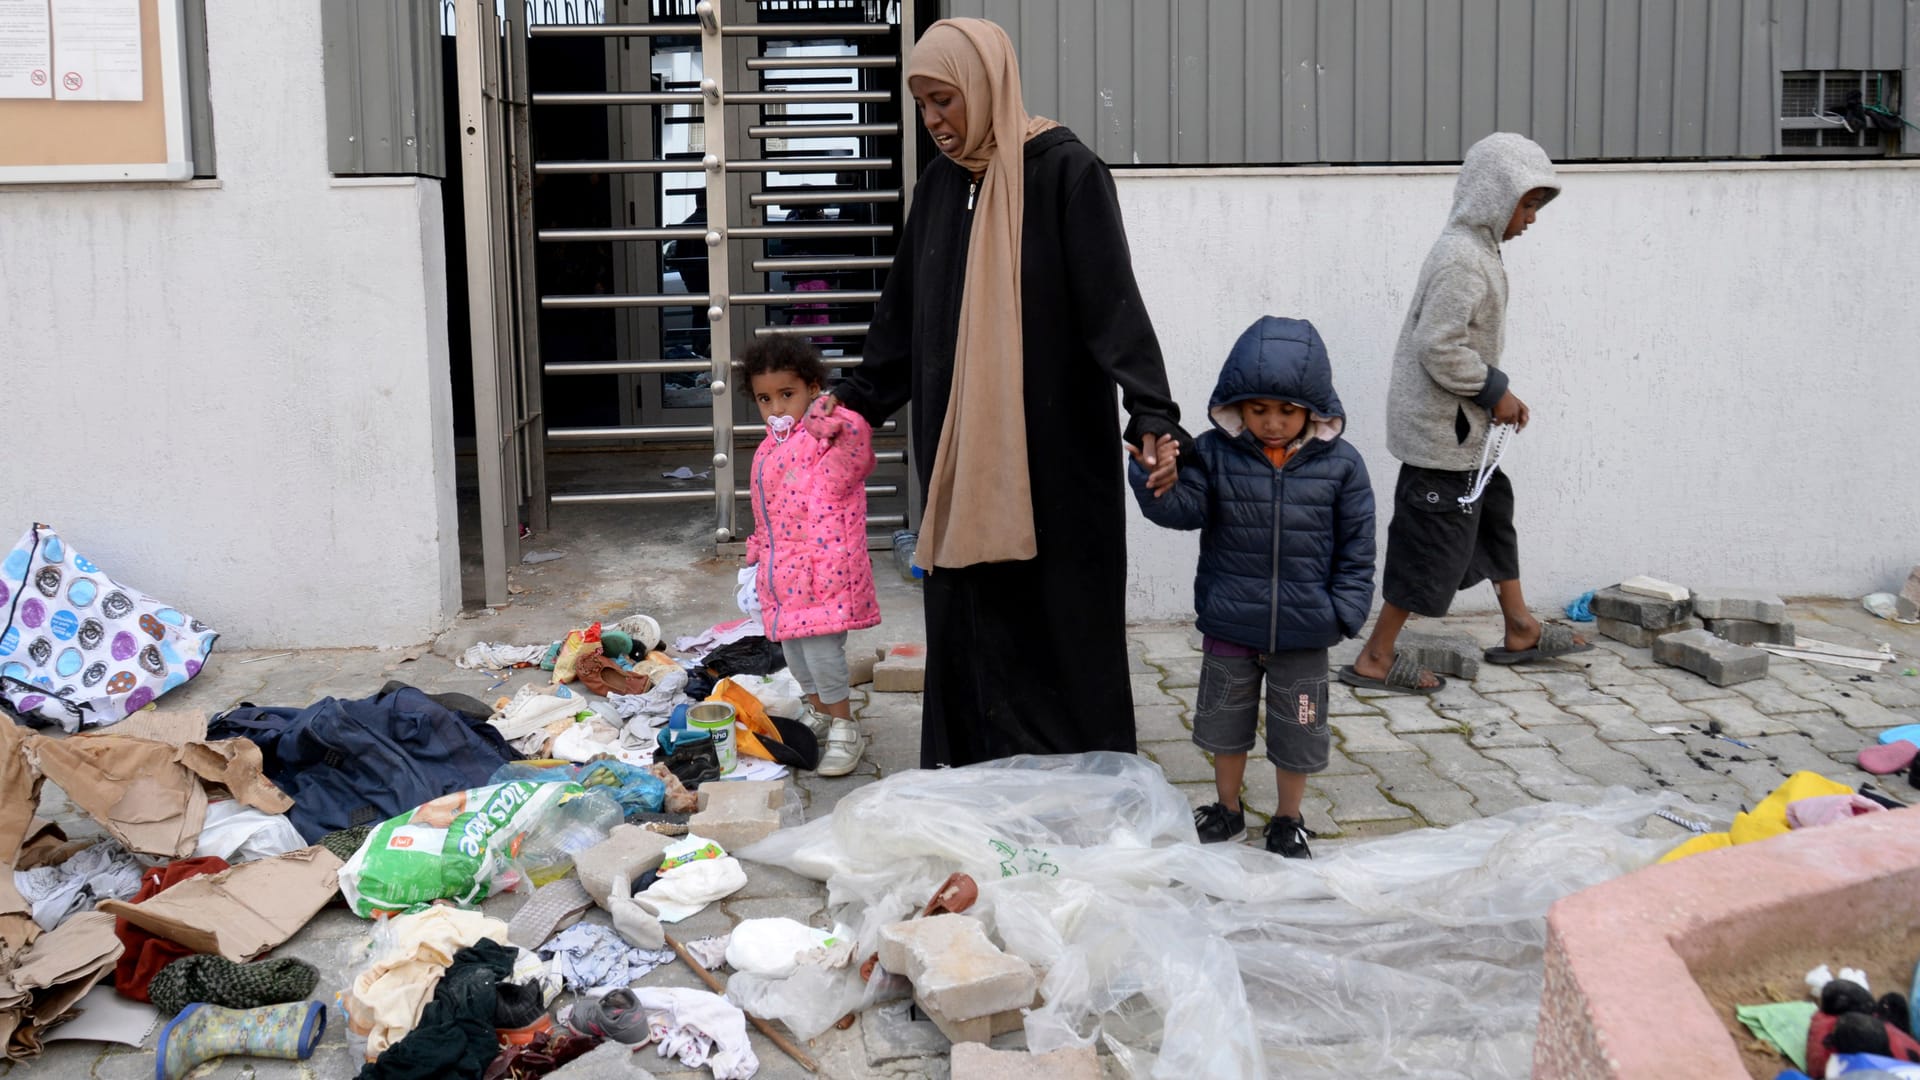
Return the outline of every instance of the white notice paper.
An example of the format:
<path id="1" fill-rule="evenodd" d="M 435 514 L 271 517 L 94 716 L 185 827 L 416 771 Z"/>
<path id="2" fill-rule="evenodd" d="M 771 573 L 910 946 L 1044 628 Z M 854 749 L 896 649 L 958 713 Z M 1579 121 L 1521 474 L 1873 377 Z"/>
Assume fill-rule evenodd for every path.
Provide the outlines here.
<path id="1" fill-rule="evenodd" d="M 50 17 L 47 0 L 0 0 L 0 98 L 48 98 L 52 97 Z"/>
<path id="2" fill-rule="evenodd" d="M 143 79 L 140 16 L 140 0 L 51 0 L 53 35 L 53 77 L 57 99 L 76 101 L 138 101 L 143 99 Z"/>

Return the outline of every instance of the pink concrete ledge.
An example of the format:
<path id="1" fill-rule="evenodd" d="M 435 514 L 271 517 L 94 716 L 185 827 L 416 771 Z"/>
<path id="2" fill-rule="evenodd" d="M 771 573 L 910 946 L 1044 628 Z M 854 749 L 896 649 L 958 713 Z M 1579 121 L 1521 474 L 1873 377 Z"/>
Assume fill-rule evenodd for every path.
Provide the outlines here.
<path id="1" fill-rule="evenodd" d="M 1839 947 L 1879 932 L 1903 932 L 1912 924 L 1920 883 L 1920 808 L 1876 814 L 1653 866 L 1562 899 L 1549 912 L 1544 989 L 1533 1061 L 1534 1080 L 1644 1080 L 1656 1077 L 1743 1080 L 1749 1075 L 1734 1041 L 1696 982 L 1693 972 L 1737 967 L 1739 956 L 1766 941 L 1792 940 L 1810 945 Z"/>

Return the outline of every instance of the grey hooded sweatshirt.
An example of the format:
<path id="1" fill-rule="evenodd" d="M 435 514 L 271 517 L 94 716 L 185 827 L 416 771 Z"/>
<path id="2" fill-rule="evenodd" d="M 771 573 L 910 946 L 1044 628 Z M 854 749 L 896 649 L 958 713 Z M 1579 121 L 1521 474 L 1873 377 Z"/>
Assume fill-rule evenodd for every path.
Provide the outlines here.
<path id="1" fill-rule="evenodd" d="M 1496 132 L 1470 147 L 1458 176 L 1449 223 L 1426 257 L 1396 348 L 1388 399 L 1388 449 L 1398 460 L 1417 467 L 1466 472 L 1477 468 L 1492 408 L 1506 392 L 1509 381 L 1500 366 L 1509 286 L 1499 250 L 1504 230 L 1521 198 L 1533 188 L 1560 191 L 1551 160 L 1539 145 L 1518 134 Z"/>

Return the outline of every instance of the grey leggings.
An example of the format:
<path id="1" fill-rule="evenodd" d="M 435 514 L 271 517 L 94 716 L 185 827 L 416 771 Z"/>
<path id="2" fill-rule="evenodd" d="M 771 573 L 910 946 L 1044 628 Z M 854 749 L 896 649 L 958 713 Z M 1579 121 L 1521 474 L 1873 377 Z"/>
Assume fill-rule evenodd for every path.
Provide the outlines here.
<path id="1" fill-rule="evenodd" d="M 828 635 L 790 639 L 781 643 L 788 666 L 807 694 L 817 696 L 825 706 L 847 701 L 850 696 L 849 671 L 846 653 L 847 633 L 842 632 Z"/>

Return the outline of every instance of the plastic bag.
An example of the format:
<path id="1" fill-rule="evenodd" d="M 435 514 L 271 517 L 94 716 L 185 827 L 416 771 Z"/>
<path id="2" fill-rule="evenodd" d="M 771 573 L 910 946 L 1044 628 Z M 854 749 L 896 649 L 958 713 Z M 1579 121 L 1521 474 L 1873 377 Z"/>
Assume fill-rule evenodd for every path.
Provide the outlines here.
<path id="1" fill-rule="evenodd" d="M 1245 845 L 1199 845 L 1188 804 L 1150 761 L 1132 755 L 1100 753 L 1013 759 L 953 770 L 903 772 L 848 794 L 830 816 L 777 833 L 737 854 L 828 882 L 830 915 L 856 930 L 859 956 L 875 951 L 881 926 L 910 917 L 950 873 L 964 871 L 980 882 L 979 914 L 1006 949 L 1046 971 L 1041 1006 L 1026 1017 L 1027 1044 L 1035 1053 L 1100 1042 L 1135 1076 L 1339 1077 L 1404 1075 L 1490 1078 L 1527 1076 L 1541 984 L 1546 910 L 1555 899 L 1652 862 L 1673 841 L 1640 839 L 1633 833 L 1655 809 L 1682 801 L 1613 789 L 1594 806 L 1536 805 L 1443 830 L 1425 830 L 1332 848 L 1311 862 L 1282 861 Z M 801 967 L 786 981 L 737 974 L 728 991 L 735 1002 L 808 1038 L 880 993 L 853 973 Z"/>
<path id="2" fill-rule="evenodd" d="M 270 814 L 246 806 L 235 800 L 220 800 L 208 803 L 205 821 L 196 842 L 195 857 L 217 856 L 233 863 L 271 857 L 308 846 L 307 842 L 284 814 Z"/>
<path id="3" fill-rule="evenodd" d="M 801 957 L 818 948 L 835 944 L 838 936 L 834 930 L 811 927 L 792 919 L 775 917 L 743 920 L 735 926 L 730 936 L 726 954 L 727 964 L 737 972 L 780 978 L 791 976 L 799 965 Z"/>
<path id="4" fill-rule="evenodd" d="M 338 882 L 350 908 L 362 917 L 418 911 L 437 899 L 449 899 L 471 906 L 514 880 L 511 854 L 518 851 L 529 869 L 545 868 L 545 862 L 523 849 L 535 827 L 554 809 L 578 800 L 595 802 L 618 823 L 619 808 L 607 795 L 589 794 L 577 784 L 532 782 L 521 780 L 448 794 L 380 824 L 340 870 Z M 587 805 L 570 813 L 594 809 Z M 600 829 L 601 839 L 610 827 Z"/>
<path id="5" fill-rule="evenodd" d="M 490 783 L 499 784 L 515 780 L 542 782 L 572 782 L 589 791 L 598 791 L 611 797 L 618 802 L 624 815 L 662 812 L 666 791 L 666 785 L 647 769 L 619 760 L 599 759 L 579 764 L 542 761 L 513 762 L 503 766 L 492 775 Z"/>

